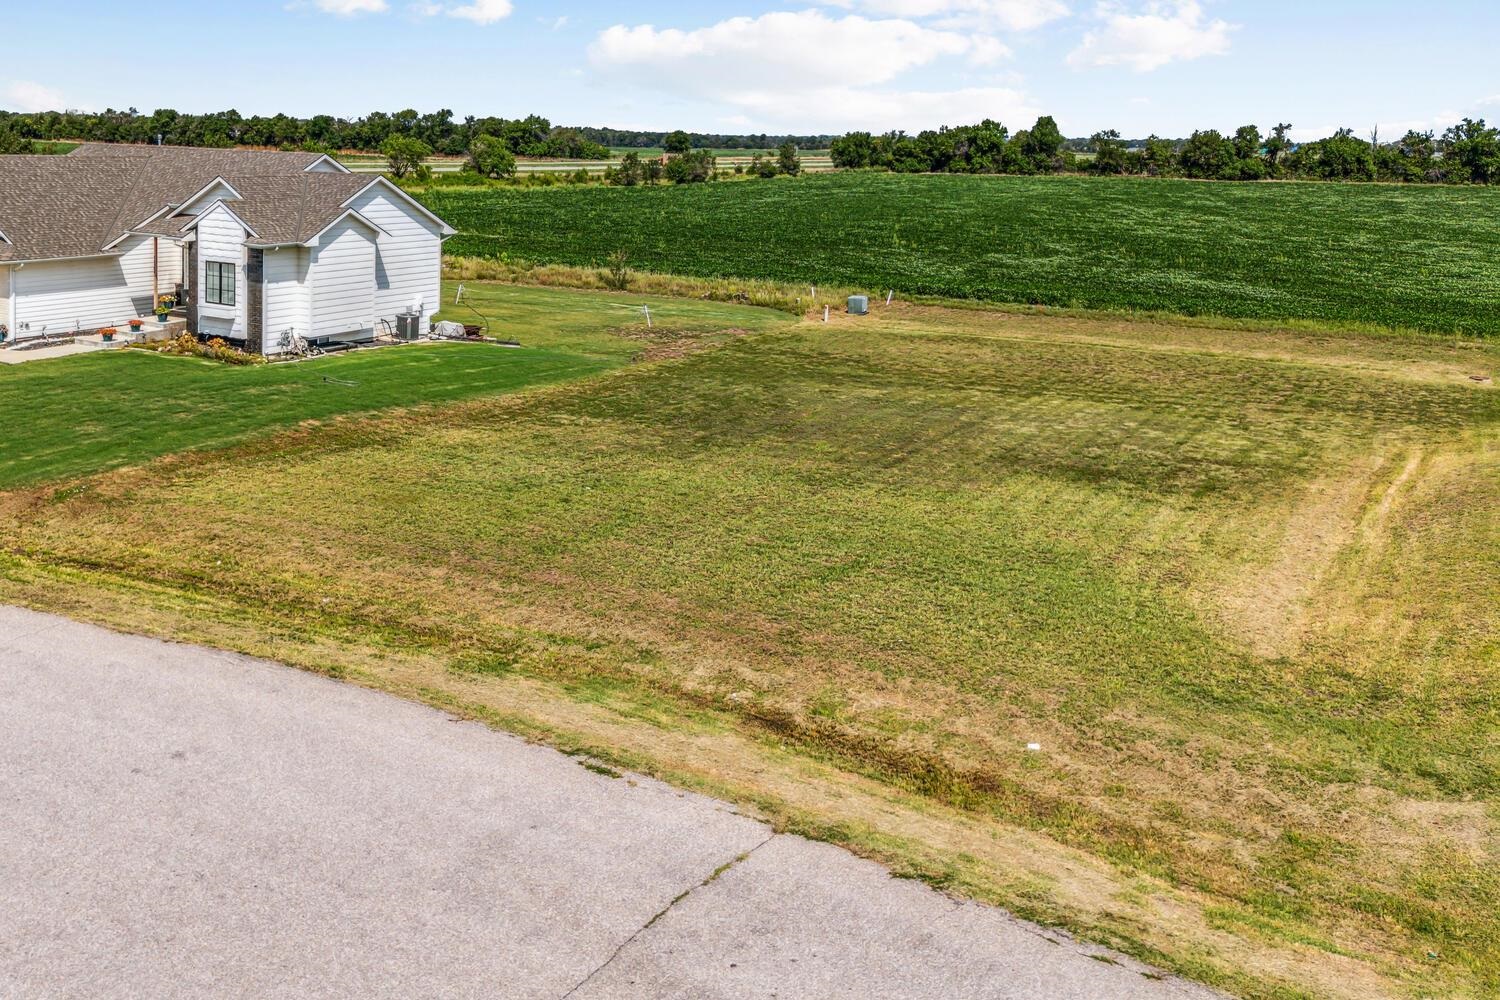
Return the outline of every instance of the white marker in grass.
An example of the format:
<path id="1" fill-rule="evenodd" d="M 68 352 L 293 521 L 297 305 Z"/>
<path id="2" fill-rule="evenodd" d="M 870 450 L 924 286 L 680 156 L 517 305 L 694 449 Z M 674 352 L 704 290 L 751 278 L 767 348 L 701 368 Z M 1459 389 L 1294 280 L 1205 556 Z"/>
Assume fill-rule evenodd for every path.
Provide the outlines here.
<path id="1" fill-rule="evenodd" d="M 886 301 L 886 306 L 890 306 L 892 302 L 894 293 L 892 289 L 891 291 L 888 291 L 888 295 Z"/>
<path id="2" fill-rule="evenodd" d="M 823 318 L 823 322 L 826 323 L 829 321 L 830 310 L 830 306 L 825 305 L 824 309 Z"/>
<path id="3" fill-rule="evenodd" d="M 649 305 L 643 305 L 643 310 L 648 328 L 650 330 L 653 326 L 652 319 L 649 308 Z"/>
<path id="4" fill-rule="evenodd" d="M 465 288 L 464 284 L 460 283 L 458 287 L 455 299 L 455 305 L 460 304 Z"/>

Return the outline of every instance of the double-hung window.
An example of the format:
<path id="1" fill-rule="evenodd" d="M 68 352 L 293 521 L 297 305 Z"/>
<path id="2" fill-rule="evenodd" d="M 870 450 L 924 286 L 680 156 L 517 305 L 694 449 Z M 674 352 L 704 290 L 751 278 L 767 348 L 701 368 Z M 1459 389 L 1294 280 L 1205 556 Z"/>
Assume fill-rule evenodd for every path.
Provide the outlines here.
<path id="1" fill-rule="evenodd" d="M 234 306 L 236 302 L 236 264 L 223 262 L 209 261 L 205 263 L 205 277 L 204 300 L 207 304 L 226 306 Z"/>

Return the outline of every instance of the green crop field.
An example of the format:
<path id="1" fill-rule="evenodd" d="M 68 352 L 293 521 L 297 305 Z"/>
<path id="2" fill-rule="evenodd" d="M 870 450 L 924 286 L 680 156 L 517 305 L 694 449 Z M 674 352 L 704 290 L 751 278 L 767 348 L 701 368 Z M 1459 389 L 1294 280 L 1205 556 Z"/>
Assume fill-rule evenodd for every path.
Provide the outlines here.
<path id="1" fill-rule="evenodd" d="M 841 174 L 772 182 L 644 189 L 492 190 L 437 188 L 422 193 L 421 200 L 461 230 L 447 250 L 459 256 L 508 256 L 539 263 L 596 264 L 615 249 L 625 249 L 638 268 L 693 276 L 757 278 L 1017 303 L 1390 327 L 1484 335 L 1500 332 L 1500 189 L 1319 184 L 1239 184 L 1137 179 L 1039 178 Z"/>
<path id="2" fill-rule="evenodd" d="M 822 322 L 720 303 L 657 301 L 662 322 L 648 331 L 632 297 L 474 283 L 468 293 L 494 326 L 536 349 L 413 347 L 250 372 L 126 356 L 58 360 L 0 374 L 15 413 L 42 400 L 50 429 L 4 439 L 0 596 L 122 627 L 266 655 L 436 704 L 600 760 L 731 798 L 784 828 L 849 845 L 910 876 L 1081 932 L 1250 998 L 1495 997 L 1500 979 L 1500 405 L 1497 343 L 1241 329 L 904 305 Z M 333 421 L 360 393 L 392 411 Z M 584 379 L 550 367 L 569 355 L 588 361 Z M 144 461 L 164 451 L 226 442 L 227 448 Z M 134 421 L 142 432 L 124 446 L 108 435 Z"/>

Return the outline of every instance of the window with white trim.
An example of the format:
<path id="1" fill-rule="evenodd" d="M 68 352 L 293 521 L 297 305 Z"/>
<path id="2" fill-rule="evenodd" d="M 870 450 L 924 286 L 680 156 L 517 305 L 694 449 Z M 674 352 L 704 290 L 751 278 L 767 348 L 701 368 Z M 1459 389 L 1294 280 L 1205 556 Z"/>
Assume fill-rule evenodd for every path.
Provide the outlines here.
<path id="1" fill-rule="evenodd" d="M 227 306 L 234 306 L 236 302 L 236 265 L 232 263 L 209 261 L 205 263 L 204 302 L 208 304 Z"/>

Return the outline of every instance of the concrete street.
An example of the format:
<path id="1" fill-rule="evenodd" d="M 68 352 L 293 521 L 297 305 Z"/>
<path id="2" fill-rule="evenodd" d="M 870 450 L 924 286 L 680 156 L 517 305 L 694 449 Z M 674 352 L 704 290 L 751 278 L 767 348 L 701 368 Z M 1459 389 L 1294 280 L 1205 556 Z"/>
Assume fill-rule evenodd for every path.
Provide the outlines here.
<path id="1" fill-rule="evenodd" d="M 633 998 L 1209 998 L 1215 994 L 1114 956 L 977 904 L 960 903 L 833 847 L 773 833 L 731 806 L 642 778 L 615 779 L 588 771 L 572 758 L 399 699 L 252 658 L 119 634 L 28 611 L 0 607 L 0 998 L 338 997 Z"/>

